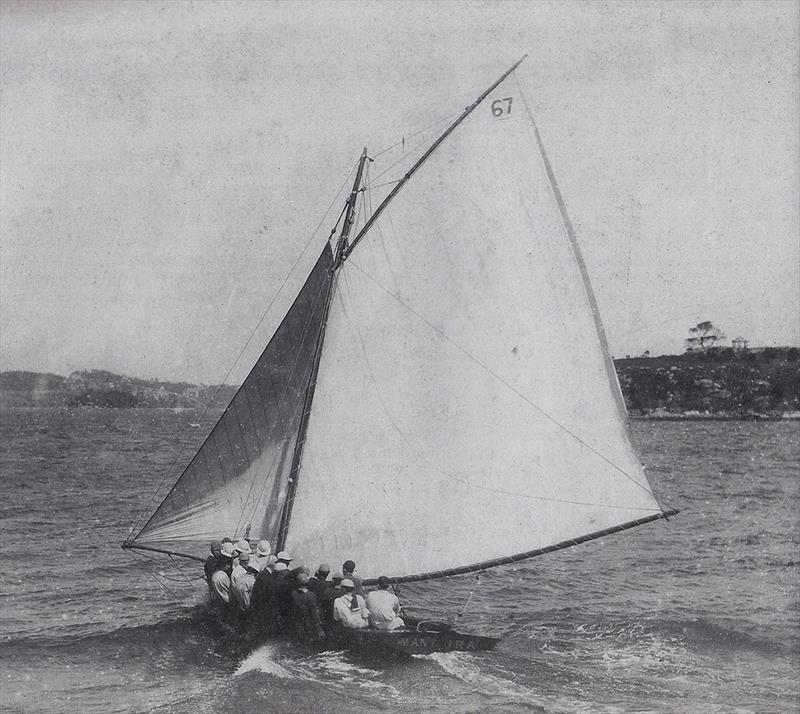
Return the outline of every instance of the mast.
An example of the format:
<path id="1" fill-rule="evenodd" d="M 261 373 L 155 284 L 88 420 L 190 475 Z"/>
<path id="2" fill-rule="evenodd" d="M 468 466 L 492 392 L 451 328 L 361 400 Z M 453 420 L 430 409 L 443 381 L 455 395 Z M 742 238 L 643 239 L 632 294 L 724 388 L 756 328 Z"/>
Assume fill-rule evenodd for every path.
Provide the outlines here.
<path id="1" fill-rule="evenodd" d="M 355 218 L 355 208 L 362 178 L 363 171 L 367 158 L 367 148 L 364 146 L 359 162 L 351 193 L 348 199 L 346 213 L 344 223 L 338 240 L 334 258 L 334 270 L 338 269 L 349 251 L 348 240 Z"/>
<path id="2" fill-rule="evenodd" d="M 295 444 L 286 497 L 281 514 L 278 536 L 275 548 L 276 552 L 283 550 L 285 545 L 302 461 L 302 457 L 321 357 L 330 306 L 333 297 L 335 274 L 329 283 L 320 330 L 316 344 L 312 371 L 305 395 L 299 431 Z M 352 189 L 347 201 L 343 225 L 336 246 L 332 271 L 335 272 L 341 266 L 348 247 L 348 239 L 355 220 L 356 203 L 361 187 L 364 166 L 368 158 L 366 146 L 362 151 Z"/>

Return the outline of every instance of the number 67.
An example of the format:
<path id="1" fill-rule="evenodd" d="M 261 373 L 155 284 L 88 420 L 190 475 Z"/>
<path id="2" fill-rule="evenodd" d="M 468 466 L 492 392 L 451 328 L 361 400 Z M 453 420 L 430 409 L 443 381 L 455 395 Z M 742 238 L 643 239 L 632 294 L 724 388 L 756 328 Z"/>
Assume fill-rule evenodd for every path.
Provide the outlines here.
<path id="1" fill-rule="evenodd" d="M 504 114 L 510 114 L 512 105 L 512 97 L 508 97 L 492 101 L 491 108 L 493 116 L 498 117 L 502 116 Z M 502 101 L 506 103 L 505 110 L 502 105 Z"/>

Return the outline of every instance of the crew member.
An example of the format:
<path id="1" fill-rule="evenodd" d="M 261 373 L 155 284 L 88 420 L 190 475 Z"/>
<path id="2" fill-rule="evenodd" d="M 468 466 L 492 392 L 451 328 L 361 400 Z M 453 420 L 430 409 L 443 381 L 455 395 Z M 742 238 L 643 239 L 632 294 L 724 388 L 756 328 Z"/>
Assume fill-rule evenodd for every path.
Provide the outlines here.
<path id="1" fill-rule="evenodd" d="M 211 588 L 212 594 L 216 600 L 226 604 L 231 602 L 231 584 L 230 577 L 232 570 L 232 562 L 234 553 L 231 541 L 222 542 L 218 567 L 212 575 L 211 582 Z"/>
<path id="2" fill-rule="evenodd" d="M 260 572 L 270 565 L 269 563 L 271 547 L 268 540 L 262 540 L 257 543 L 255 554 L 250 560 L 251 566 L 256 568 Z"/>
<path id="3" fill-rule="evenodd" d="M 369 593 L 366 598 L 366 606 L 369 612 L 369 625 L 375 628 L 385 630 L 393 630 L 406 625 L 399 615 L 401 608 L 398 596 L 389 590 L 389 581 L 387 577 L 381 575 L 378 579 L 378 589 Z"/>
<path id="4" fill-rule="evenodd" d="M 308 589 L 309 577 L 306 573 L 301 572 L 296 577 L 296 588 L 291 592 L 292 610 L 292 617 L 298 638 L 302 641 L 313 642 L 324 638 L 324 633 L 321 626 L 321 619 L 316 596 Z"/>
<path id="5" fill-rule="evenodd" d="M 210 554 L 207 558 L 204 564 L 204 570 L 205 578 L 210 588 L 212 576 L 217 567 L 220 557 L 220 549 L 221 545 L 219 541 L 210 542 Z"/>
<path id="6" fill-rule="evenodd" d="M 326 563 L 319 564 L 319 566 L 313 578 L 309 578 L 308 589 L 314 593 L 317 598 L 318 603 L 321 603 L 324 592 L 331 584 L 327 579 L 330 573 L 330 566 Z"/>
<path id="7" fill-rule="evenodd" d="M 250 555 L 246 553 L 242 553 L 239 557 L 239 561 L 238 565 L 239 571 L 232 580 L 232 591 L 234 599 L 239 608 L 239 611 L 243 613 L 249 610 L 251 602 L 251 596 L 258 570 L 250 564 Z"/>
<path id="8" fill-rule="evenodd" d="M 332 580 L 329 586 L 323 593 L 320 603 L 320 607 L 325 625 L 327 627 L 333 624 L 333 608 L 335 600 L 345 593 L 340 584 L 344 578 L 341 573 L 337 573 L 332 576 Z"/>
<path id="9" fill-rule="evenodd" d="M 350 579 L 354 584 L 355 592 L 363 596 L 364 592 L 362 584 L 362 579 L 358 576 L 354 575 L 354 571 L 356 568 L 355 562 L 351 560 L 347 560 L 343 563 L 342 570 L 345 579 Z"/>
<path id="10" fill-rule="evenodd" d="M 346 577 L 340 584 L 345 593 L 334 601 L 333 618 L 343 626 L 350 629 L 359 629 L 368 627 L 368 622 L 369 614 L 363 597 L 354 591 L 355 586 L 353 581 Z"/>

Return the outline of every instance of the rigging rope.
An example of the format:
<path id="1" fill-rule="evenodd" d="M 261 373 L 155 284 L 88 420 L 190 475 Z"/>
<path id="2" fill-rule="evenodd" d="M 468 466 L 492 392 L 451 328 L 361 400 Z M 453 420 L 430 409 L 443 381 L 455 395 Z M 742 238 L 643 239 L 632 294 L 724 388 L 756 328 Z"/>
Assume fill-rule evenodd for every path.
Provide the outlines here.
<path id="1" fill-rule="evenodd" d="M 422 139 L 418 142 L 398 159 L 384 169 L 374 177 L 376 181 L 383 176 L 393 168 L 405 160 L 413 158 L 415 152 L 421 147 L 429 145 L 429 138 L 427 137 Z M 446 122 L 451 120 L 461 112 L 456 112 L 428 128 L 431 129 L 435 126 L 438 128 Z M 397 183 L 403 179 L 398 180 L 385 183 L 379 185 L 387 185 Z M 378 152 L 373 159 L 379 155 L 385 152 Z M 417 134 L 422 133 L 417 131 Z"/>
<path id="2" fill-rule="evenodd" d="M 654 498 L 652 491 L 644 486 L 623 469 L 601 453 L 544 410 L 477 358 L 467 351 L 440 329 L 411 307 L 354 262 L 351 258 L 348 262 L 389 296 L 424 323 L 474 363 L 493 377 L 548 420 L 616 470 L 642 490 Z"/>
<path id="3" fill-rule="evenodd" d="M 446 116 L 442 117 L 431 124 L 410 134 L 407 138 L 411 138 L 428 131 L 435 127 L 439 127 L 445 123 L 455 118 L 461 111 L 454 111 Z M 372 158 L 374 159 L 391 150 L 399 146 L 404 145 L 406 136 L 403 136 L 400 141 L 373 154 Z"/>
<path id="4" fill-rule="evenodd" d="M 159 586 L 171 595 L 175 595 L 176 593 L 165 585 L 154 572 L 147 568 L 142 560 L 138 557 L 134 555 L 133 551 L 129 550 L 124 551 L 129 555 L 137 566 L 141 567 L 144 572 L 155 580 Z"/>

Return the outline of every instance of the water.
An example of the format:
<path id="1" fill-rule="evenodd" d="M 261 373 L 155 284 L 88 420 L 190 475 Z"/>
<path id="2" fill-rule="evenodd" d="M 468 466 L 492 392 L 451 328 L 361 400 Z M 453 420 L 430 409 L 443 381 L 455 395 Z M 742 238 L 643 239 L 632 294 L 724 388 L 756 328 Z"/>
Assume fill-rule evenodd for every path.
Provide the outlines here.
<path id="1" fill-rule="evenodd" d="M 221 638 L 203 608 L 203 588 L 193 564 L 130 556 L 118 547 L 176 455 L 176 440 L 192 447 L 204 429 L 191 429 L 199 414 L 166 410 L 14 409 L 1 413 L 3 502 L 0 507 L 2 580 L 0 662 L 0 709 L 13 712 L 508 712 L 800 712 L 800 525 L 798 521 L 800 442 L 797 423 L 693 422 L 634 422 L 634 434 L 662 504 L 684 509 L 678 517 L 480 576 L 458 578 L 401 590 L 404 600 L 458 611 L 475 590 L 462 627 L 505 637 L 494 653 L 451 653 L 401 660 L 370 661 L 342 651 L 305 656 L 287 643 L 272 643 L 250 651 Z"/>

